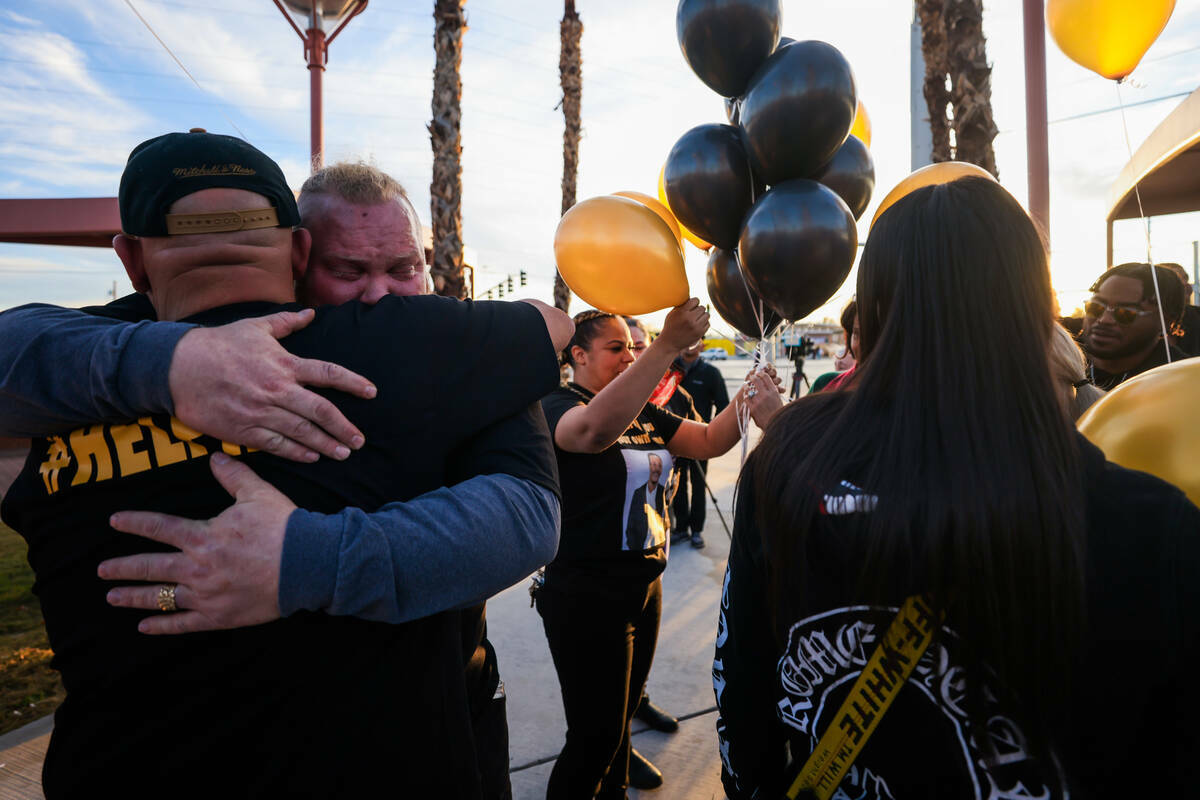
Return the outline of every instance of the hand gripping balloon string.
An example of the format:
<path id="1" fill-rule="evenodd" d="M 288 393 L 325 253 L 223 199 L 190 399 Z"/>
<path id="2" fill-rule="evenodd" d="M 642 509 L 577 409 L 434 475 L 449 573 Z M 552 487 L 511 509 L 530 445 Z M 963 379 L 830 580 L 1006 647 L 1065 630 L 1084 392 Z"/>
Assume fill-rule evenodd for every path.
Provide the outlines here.
<path id="1" fill-rule="evenodd" d="M 1156 302 L 1160 324 L 1163 335 L 1163 342 L 1167 364 L 1171 363 L 1170 340 L 1162 304 L 1162 298 L 1158 282 L 1156 266 L 1151 254 L 1151 241 L 1149 224 L 1143 208 L 1138 182 L 1134 182 L 1134 191 L 1146 240 L 1147 262 L 1150 266 L 1150 271 L 1155 290 Z M 1121 80 L 1116 80 L 1115 85 L 1122 119 L 1125 141 L 1130 161 L 1133 156 L 1124 106 L 1121 94 Z"/>
<path id="2" fill-rule="evenodd" d="M 748 451 L 748 441 L 750 429 L 750 412 L 747 404 L 743 403 L 738 412 L 739 431 L 741 435 L 741 462 L 744 466 Z M 762 371 L 762 364 L 765 360 L 765 340 L 760 339 L 754 353 L 753 367 L 752 374 Z M 748 377 L 745 383 L 751 387 L 746 394 L 756 391 Z"/>

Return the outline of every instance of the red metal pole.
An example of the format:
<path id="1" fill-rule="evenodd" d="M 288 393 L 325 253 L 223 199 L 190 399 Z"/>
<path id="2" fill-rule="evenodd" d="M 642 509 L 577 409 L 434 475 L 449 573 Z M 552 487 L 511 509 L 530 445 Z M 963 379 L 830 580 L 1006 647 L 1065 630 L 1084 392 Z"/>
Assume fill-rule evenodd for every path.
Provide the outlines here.
<path id="1" fill-rule="evenodd" d="M 1032 217 L 1043 231 L 1048 244 L 1050 229 L 1048 136 L 1044 0 L 1023 0 L 1026 108 L 1026 126 L 1029 209 Z"/>
<path id="2" fill-rule="evenodd" d="M 322 79 L 327 57 L 326 39 L 324 32 L 315 26 L 308 30 L 305 42 L 310 78 L 310 131 L 312 168 L 314 172 L 323 167 L 323 112 Z"/>

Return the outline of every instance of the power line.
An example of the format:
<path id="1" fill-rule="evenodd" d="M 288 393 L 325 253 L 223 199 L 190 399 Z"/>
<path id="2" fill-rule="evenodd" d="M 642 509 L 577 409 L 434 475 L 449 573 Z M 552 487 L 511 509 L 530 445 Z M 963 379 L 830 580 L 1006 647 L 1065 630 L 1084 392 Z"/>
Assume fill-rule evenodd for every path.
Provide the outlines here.
<path id="1" fill-rule="evenodd" d="M 175 54 L 171 50 L 134 6 L 131 0 L 125 0 L 126 3 L 133 12 L 159 43 L 168 54 L 195 85 L 197 89 L 204 90 Z M 248 142 L 249 139 L 233 121 L 230 117 L 221 110 L 222 115 L 236 131 L 240 134 L 242 139 Z"/>

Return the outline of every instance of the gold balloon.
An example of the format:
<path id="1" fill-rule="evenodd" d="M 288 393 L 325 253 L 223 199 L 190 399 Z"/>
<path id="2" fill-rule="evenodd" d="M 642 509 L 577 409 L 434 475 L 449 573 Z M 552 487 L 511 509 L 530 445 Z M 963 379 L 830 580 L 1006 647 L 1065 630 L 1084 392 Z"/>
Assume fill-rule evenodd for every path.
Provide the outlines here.
<path id="1" fill-rule="evenodd" d="M 877 209 L 871 222 L 872 226 L 887 209 L 905 196 L 919 188 L 946 183 L 965 177 L 982 177 L 994 181 L 995 177 L 989 172 L 981 167 L 967 162 L 950 161 L 931 164 L 915 171 L 894 187 L 885 197 Z"/>
<path id="2" fill-rule="evenodd" d="M 639 315 L 679 305 L 688 299 L 689 291 L 681 247 L 673 232 L 658 214 L 635 200 L 614 196 L 601 196 L 582 201 L 567 211 L 561 219 L 555 235 L 554 248 L 558 269 L 568 287 L 583 300 L 601 311 L 626 315 Z"/>
<path id="3" fill-rule="evenodd" d="M 1193 503 L 1200 505 L 1200 418 L 1200 359 L 1187 359 L 1150 370 L 1120 384 L 1087 410 L 1078 422 L 1078 429 L 1112 461 L 1122 466 L 1151 473 L 1181 488 Z"/>
<path id="4" fill-rule="evenodd" d="M 699 237 L 677 221 L 677 223 L 684 239 L 690 242 L 701 250 L 707 252 L 711 249 L 712 245 Z M 658 194 L 659 200 L 662 204 L 674 216 L 667 199 L 665 188 L 665 164 L 660 170 L 660 174 L 658 182 Z"/>
<path id="5" fill-rule="evenodd" d="M 860 99 L 857 104 L 856 115 L 853 122 L 850 134 L 858 138 L 869 148 L 871 143 L 871 133 L 872 131 L 870 118 L 866 108 Z"/>
<path id="6" fill-rule="evenodd" d="M 669 208 L 658 200 L 646 194 L 634 191 L 619 191 L 612 194 L 635 200 L 653 211 L 668 224 L 682 248 L 683 237 L 680 225 Z"/>
<path id="7" fill-rule="evenodd" d="M 1047 23 L 1052 37 L 1068 58 L 1106 78 L 1120 80 L 1131 73 L 1163 30 L 1174 9 L 1175 0 L 1048 0 L 1045 11 Z"/>

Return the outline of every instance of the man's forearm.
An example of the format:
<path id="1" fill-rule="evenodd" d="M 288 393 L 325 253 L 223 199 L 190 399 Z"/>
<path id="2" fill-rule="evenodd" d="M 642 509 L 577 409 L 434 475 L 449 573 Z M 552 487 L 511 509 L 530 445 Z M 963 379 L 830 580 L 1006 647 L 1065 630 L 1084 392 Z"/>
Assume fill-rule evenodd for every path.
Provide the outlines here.
<path id="1" fill-rule="evenodd" d="M 513 584 L 553 558 L 558 546 L 560 504 L 553 492 L 533 482 L 506 475 L 480 475 L 449 488 L 438 489 L 406 503 L 390 504 L 371 514 L 352 508 L 329 516 L 297 509 L 289 519 L 283 550 L 278 603 L 284 616 L 300 610 L 317 610 L 395 624 L 478 603 Z"/>
<path id="2" fill-rule="evenodd" d="M 180 338 L 194 326 L 179 323 L 161 322 L 127 323 L 54 306 L 36 304 L 23 306 L 0 313 L 0 409 L 0 436 L 37 436 L 61 432 L 88 422 L 130 419 L 147 413 L 173 413 L 167 378 L 172 354 Z"/>

